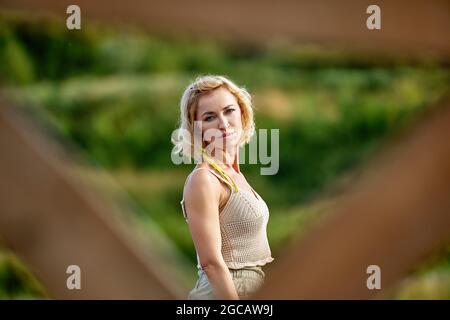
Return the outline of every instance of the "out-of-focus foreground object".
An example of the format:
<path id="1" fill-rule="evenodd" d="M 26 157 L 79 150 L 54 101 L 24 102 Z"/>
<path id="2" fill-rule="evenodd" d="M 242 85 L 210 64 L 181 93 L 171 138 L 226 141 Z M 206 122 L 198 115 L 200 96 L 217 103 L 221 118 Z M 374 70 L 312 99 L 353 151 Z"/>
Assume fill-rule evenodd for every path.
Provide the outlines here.
<path id="1" fill-rule="evenodd" d="M 178 286 L 173 283 L 173 279 L 157 261 L 151 259 L 136 246 L 117 217 L 112 212 L 115 208 L 102 202 L 67 174 L 65 164 L 58 153 L 17 111 L 10 102 L 2 98 L 0 104 L 0 234 L 7 244 L 33 271 L 43 283 L 52 297 L 63 299 L 171 299 L 181 296 Z M 69 290 L 66 283 L 69 276 L 66 272 L 69 265 L 78 265 L 81 270 L 81 290 Z"/>
<path id="2" fill-rule="evenodd" d="M 265 285 L 254 297 L 260 299 L 371 298 L 381 294 L 436 248 L 448 241 L 450 230 L 450 103 L 448 99 L 403 138 L 393 144 L 388 151 L 374 162 L 358 184 L 354 186 L 335 212 L 306 237 L 293 244 L 278 261 L 267 277 Z M 109 221 L 108 207 L 100 204 L 65 175 L 62 165 L 46 142 L 26 125 L 5 99 L 0 104 L 0 234 L 11 248 L 30 265 L 52 294 L 58 298 L 120 298 L 171 299 L 179 296 L 176 285 L 163 275 L 157 259 L 146 260 L 132 244 L 116 221 Z M 382 11 L 382 29 L 374 31 L 366 28 L 368 2 L 354 0 L 336 1 L 289 1 L 276 4 L 271 1 L 224 2 L 190 1 L 152 1 L 116 2 L 79 0 L 83 19 L 134 24 L 156 31 L 181 31 L 264 41 L 276 38 L 288 38 L 300 42 L 312 42 L 343 47 L 348 51 L 369 50 L 384 58 L 397 53 L 415 58 L 432 57 L 446 64 L 450 59 L 450 43 L 447 38 L 450 27 L 450 2 L 443 0 L 377 1 Z M 65 18 L 70 1 L 56 1 L 2 0 L 0 9 L 27 13 L 33 15 L 52 13 Z M 66 267 L 74 262 L 81 267 L 83 274 L 82 290 L 76 292 L 66 289 Z M 369 290 L 366 285 L 367 267 L 372 264 L 380 266 L 382 274 L 382 290 Z"/>
<path id="3" fill-rule="evenodd" d="M 368 166 L 366 173 L 352 188 L 324 223 L 319 226 L 285 252 L 281 261 L 274 267 L 263 288 L 254 298 L 267 299 L 365 299 L 382 294 L 410 271 L 412 267 L 424 260 L 438 247 L 447 244 L 450 238 L 450 148 L 448 140 L 450 136 L 450 100 L 448 96 L 441 106 L 431 109 L 432 113 L 421 123 L 402 139 L 392 144 L 390 149 Z M 378 265 L 381 271 L 381 290 L 369 290 L 367 286 L 368 273 L 367 268 L 371 265 Z"/>
<path id="4" fill-rule="evenodd" d="M 369 30 L 366 25 L 366 21 L 370 14 L 366 12 L 371 2 L 355 0 L 335 1 L 331 0 L 311 1 L 299 1 L 291 0 L 276 4 L 269 0 L 211 2 L 206 0 L 182 1 L 154 1 L 136 0 L 132 2 L 119 2 L 79 0 L 77 4 L 81 10 L 82 18 L 113 23 L 137 25 L 156 32 L 179 32 L 226 37 L 266 43 L 275 39 L 287 39 L 304 43 L 314 43 L 344 47 L 347 51 L 362 50 L 367 54 L 369 50 L 376 54 L 402 55 L 411 58 L 431 57 L 448 62 L 450 58 L 450 43 L 448 39 L 450 28 L 450 2 L 445 0 L 429 1 L 425 0 L 397 1 L 382 0 L 375 2 L 381 8 L 381 30 Z M 28 0 L 3 0 L 0 4 L 0 9 L 29 13 L 34 15 L 51 13 L 66 18 L 66 8 L 73 3 L 68 0 L 57 1 L 53 0 L 32 1 Z"/>

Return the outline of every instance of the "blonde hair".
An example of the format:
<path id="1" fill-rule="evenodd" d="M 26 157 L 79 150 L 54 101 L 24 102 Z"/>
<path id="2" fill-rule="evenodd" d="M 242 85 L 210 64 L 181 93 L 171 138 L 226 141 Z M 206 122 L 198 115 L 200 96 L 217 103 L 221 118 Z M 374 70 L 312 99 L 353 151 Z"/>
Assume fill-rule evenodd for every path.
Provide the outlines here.
<path id="1" fill-rule="evenodd" d="M 235 96 L 240 107 L 243 132 L 242 136 L 239 142 L 239 147 L 249 142 L 255 131 L 255 127 L 251 97 L 245 88 L 239 87 L 230 80 L 223 76 L 213 75 L 198 76 L 186 89 L 183 94 L 180 103 L 180 116 L 179 127 L 176 134 L 172 136 L 172 142 L 175 146 L 173 152 L 176 154 L 181 154 L 190 158 L 194 158 L 194 129 L 195 113 L 201 96 L 218 88 L 223 87 Z"/>

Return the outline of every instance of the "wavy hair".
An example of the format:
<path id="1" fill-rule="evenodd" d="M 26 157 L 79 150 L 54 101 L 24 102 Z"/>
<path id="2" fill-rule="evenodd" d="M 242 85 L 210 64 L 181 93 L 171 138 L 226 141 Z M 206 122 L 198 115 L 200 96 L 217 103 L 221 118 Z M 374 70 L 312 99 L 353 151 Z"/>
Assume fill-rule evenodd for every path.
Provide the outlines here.
<path id="1" fill-rule="evenodd" d="M 230 80 L 223 76 L 215 75 L 204 75 L 196 78 L 185 90 L 181 98 L 180 105 L 180 112 L 179 127 L 176 134 L 172 135 L 172 142 L 175 146 L 173 150 L 174 154 L 180 154 L 188 157 L 192 159 L 195 153 L 194 148 L 194 127 L 195 113 L 201 96 L 218 88 L 223 87 L 235 96 L 239 105 L 241 112 L 241 120 L 243 129 L 243 133 L 239 142 L 239 146 L 249 143 L 251 138 L 255 132 L 255 127 L 252 102 L 251 97 L 245 88 L 239 87 Z"/>

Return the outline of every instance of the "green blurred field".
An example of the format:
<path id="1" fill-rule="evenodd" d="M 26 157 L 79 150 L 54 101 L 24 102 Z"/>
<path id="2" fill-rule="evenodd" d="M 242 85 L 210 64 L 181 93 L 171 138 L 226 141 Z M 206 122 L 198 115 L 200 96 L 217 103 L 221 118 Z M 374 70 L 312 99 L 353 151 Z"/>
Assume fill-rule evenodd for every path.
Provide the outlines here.
<path id="1" fill-rule="evenodd" d="M 295 233 L 302 233 L 321 218 L 328 207 L 357 176 L 358 168 L 392 137 L 424 112 L 427 106 L 439 100 L 449 88 L 450 78 L 449 70 L 430 62 L 412 66 L 400 60 L 392 64 L 385 61 L 372 61 L 367 57 L 348 56 L 338 51 L 307 45 L 280 43 L 261 45 L 215 41 L 211 39 L 190 38 L 184 35 L 167 37 L 141 33 L 135 30 L 119 30 L 96 26 L 84 28 L 83 32 L 69 32 L 56 20 L 35 20 L 24 17 L 0 16 L 0 80 L 8 93 L 27 106 L 28 111 L 52 137 L 78 155 L 81 175 L 90 179 L 106 190 L 112 186 L 104 178 L 104 170 L 126 193 L 131 205 L 129 214 L 137 217 L 144 228 L 149 220 L 155 221 L 192 263 L 189 281 L 195 281 L 195 255 L 193 245 L 179 206 L 184 180 L 193 165 L 175 166 L 170 160 L 170 136 L 177 124 L 179 98 L 185 86 L 198 74 L 211 73 L 223 74 L 246 86 L 254 98 L 257 128 L 280 128 L 280 170 L 276 176 L 261 176 L 257 165 L 242 165 L 248 180 L 267 202 L 271 211 L 268 234 L 275 258 Z M 435 298 L 450 299 L 450 253 L 445 249 L 410 275 L 389 297 L 395 299 Z M 0 298 L 45 298 L 45 291 L 21 263 L 3 248 L 0 252 Z"/>

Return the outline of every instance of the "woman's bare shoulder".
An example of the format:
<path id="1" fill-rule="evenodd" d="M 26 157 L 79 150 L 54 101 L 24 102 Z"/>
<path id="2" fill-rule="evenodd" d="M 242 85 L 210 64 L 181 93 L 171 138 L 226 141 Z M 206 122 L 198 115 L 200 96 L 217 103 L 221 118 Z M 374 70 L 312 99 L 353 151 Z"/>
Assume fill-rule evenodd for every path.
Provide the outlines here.
<path id="1" fill-rule="evenodd" d="M 220 199 L 221 187 L 220 181 L 210 172 L 208 166 L 201 166 L 194 169 L 189 178 L 184 188 L 184 198 L 188 200 L 189 199 L 196 201 L 200 200 L 206 196 L 210 199 L 216 198 L 218 200 Z"/>

